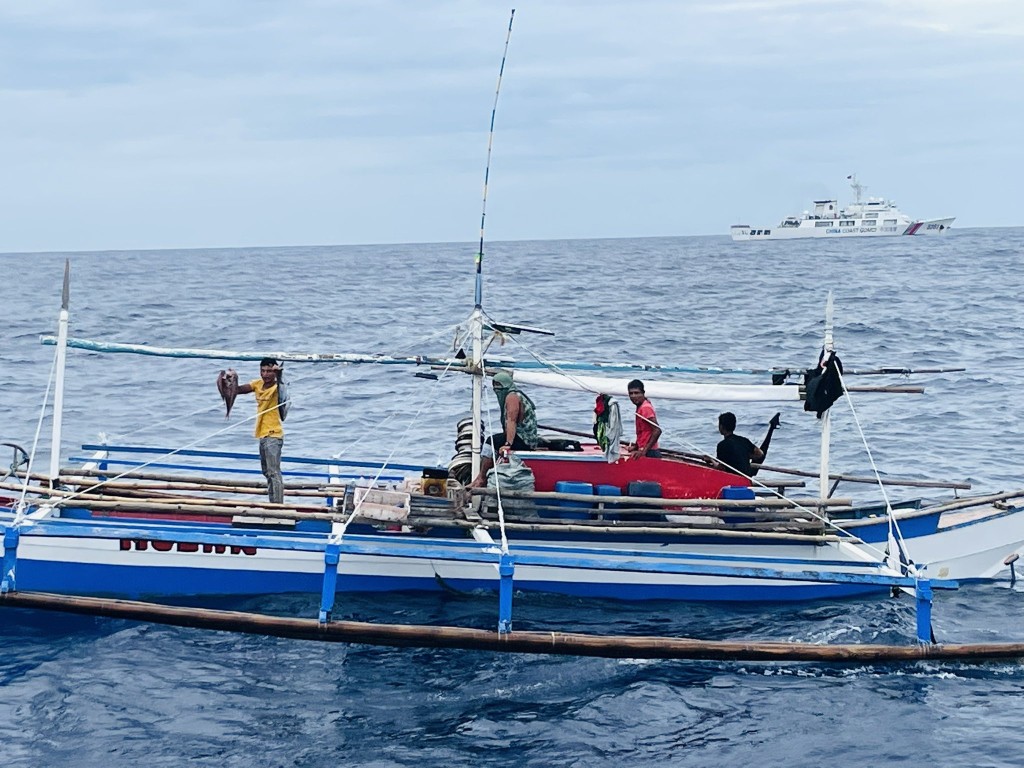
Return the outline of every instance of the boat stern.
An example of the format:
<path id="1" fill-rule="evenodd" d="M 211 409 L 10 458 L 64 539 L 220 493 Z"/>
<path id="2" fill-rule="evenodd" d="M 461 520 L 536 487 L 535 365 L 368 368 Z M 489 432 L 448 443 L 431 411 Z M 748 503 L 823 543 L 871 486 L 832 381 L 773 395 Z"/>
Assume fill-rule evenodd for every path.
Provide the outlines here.
<path id="1" fill-rule="evenodd" d="M 730 232 L 732 240 L 737 241 L 745 241 L 750 239 L 751 232 L 751 228 L 749 225 L 741 224 L 732 225 Z"/>

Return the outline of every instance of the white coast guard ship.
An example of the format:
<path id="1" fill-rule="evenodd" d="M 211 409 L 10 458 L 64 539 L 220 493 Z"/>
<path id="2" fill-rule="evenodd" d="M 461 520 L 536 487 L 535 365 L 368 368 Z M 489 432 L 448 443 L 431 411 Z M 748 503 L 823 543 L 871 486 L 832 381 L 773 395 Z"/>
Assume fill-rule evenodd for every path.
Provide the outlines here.
<path id="1" fill-rule="evenodd" d="M 836 200 L 814 201 L 814 212 L 805 212 L 800 216 L 788 216 L 775 228 L 755 228 L 745 224 L 738 224 L 730 227 L 733 241 L 821 238 L 871 237 L 910 235 L 938 235 L 948 231 L 955 217 L 915 221 L 898 209 L 894 201 L 871 197 L 862 200 L 862 194 L 866 187 L 858 182 L 855 175 L 849 177 L 856 201 L 840 210 Z"/>

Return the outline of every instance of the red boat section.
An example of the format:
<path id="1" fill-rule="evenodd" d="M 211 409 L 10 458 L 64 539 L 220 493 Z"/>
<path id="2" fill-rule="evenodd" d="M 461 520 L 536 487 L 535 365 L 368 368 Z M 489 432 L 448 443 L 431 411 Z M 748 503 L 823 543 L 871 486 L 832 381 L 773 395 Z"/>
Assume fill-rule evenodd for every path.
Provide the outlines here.
<path id="1" fill-rule="evenodd" d="M 616 486 L 624 496 L 631 481 L 651 481 L 661 484 L 662 498 L 718 498 L 724 486 L 750 486 L 750 479 L 703 465 L 674 458 L 641 458 L 607 463 L 597 445 L 585 445 L 583 452 L 516 452 L 534 473 L 536 491 L 553 491 L 557 481 L 567 481 Z"/>

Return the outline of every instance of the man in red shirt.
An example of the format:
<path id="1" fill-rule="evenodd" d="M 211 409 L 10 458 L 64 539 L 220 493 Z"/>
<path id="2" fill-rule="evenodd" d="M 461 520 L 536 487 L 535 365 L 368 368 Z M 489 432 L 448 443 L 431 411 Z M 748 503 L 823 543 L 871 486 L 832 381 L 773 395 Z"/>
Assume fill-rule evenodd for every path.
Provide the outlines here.
<path id="1" fill-rule="evenodd" d="M 636 442 L 629 445 L 628 459 L 643 457 L 660 458 L 661 454 L 658 445 L 658 440 L 662 433 L 657 421 L 655 410 L 650 400 L 646 398 L 644 385 L 642 381 L 635 379 L 628 383 L 628 394 L 630 399 L 636 407 Z"/>

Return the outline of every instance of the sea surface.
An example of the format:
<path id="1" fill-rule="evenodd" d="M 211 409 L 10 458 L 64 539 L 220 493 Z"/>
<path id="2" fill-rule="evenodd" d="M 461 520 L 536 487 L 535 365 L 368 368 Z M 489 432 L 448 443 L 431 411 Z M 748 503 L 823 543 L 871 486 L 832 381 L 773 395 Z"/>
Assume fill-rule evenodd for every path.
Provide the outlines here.
<path id="1" fill-rule="evenodd" d="M 862 665 L 727 663 L 614 660 L 319 644 L 9 609 L 0 609 L 0 765 L 5 766 L 540 766 L 1020 766 L 1024 760 L 1024 663 Z M 827 293 L 834 294 L 836 347 L 848 371 L 888 366 L 967 369 L 908 377 L 857 376 L 848 384 L 922 384 L 924 395 L 859 393 L 834 407 L 832 469 L 862 476 L 876 467 L 891 476 L 966 481 L 983 492 L 1020 488 L 1024 445 L 1024 228 L 956 230 L 944 238 L 734 244 L 724 236 L 489 243 L 484 260 L 484 308 L 494 320 L 548 328 L 555 336 L 514 335 L 491 348 L 516 359 L 614 361 L 753 369 L 812 366 L 821 347 Z M 38 339 L 56 329 L 65 259 L 69 260 L 72 336 L 170 347 L 443 355 L 458 347 L 473 301 L 474 243 L 0 255 L 3 377 L 0 438 L 34 450 L 36 469 L 49 466 L 51 417 L 41 411 L 52 378 L 54 349 Z M 395 366 L 288 365 L 294 405 L 287 422 L 286 454 L 447 464 L 452 454 L 456 422 L 468 413 L 468 378 L 450 374 L 432 382 Z M 227 420 L 214 381 L 224 363 L 69 351 L 61 461 L 82 455 L 78 445 L 98 438 L 157 446 L 253 451 L 251 402 L 241 400 Z M 660 602 L 637 605 L 523 595 L 515 603 L 515 628 L 827 642 L 912 642 L 914 610 L 908 599 L 863 599 L 828 604 L 712 606 Z M 934 621 L 938 639 L 949 642 L 1024 641 L 1024 587 L 1003 582 L 937 595 Z M 493 628 L 498 610 L 493 595 L 342 596 L 337 618 Z M 720 405 L 656 402 L 666 448 L 712 452 Z M 797 407 L 785 410 L 771 449 L 771 463 L 814 468 L 818 458 L 817 420 Z M 541 422 L 589 432 L 591 397 L 534 388 Z M 281 595 L 270 600 L 213 600 L 214 605 L 313 617 L 315 598 Z M 758 441 L 774 407 L 740 404 L 738 432 Z M 256 364 L 241 363 L 241 379 L 257 377 Z"/>

